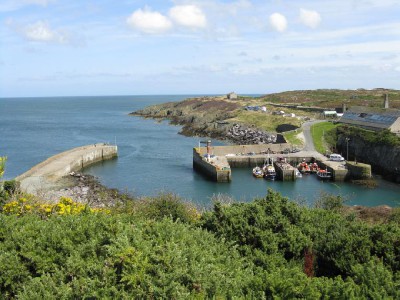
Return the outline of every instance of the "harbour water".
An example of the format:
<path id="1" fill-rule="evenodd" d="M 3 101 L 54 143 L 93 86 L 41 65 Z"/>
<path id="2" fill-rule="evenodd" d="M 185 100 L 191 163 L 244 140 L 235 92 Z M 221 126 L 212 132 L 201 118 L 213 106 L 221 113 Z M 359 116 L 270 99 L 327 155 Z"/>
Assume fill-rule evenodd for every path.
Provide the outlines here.
<path id="1" fill-rule="evenodd" d="M 305 176 L 295 182 L 271 182 L 252 177 L 249 169 L 233 169 L 233 181 L 229 183 L 216 183 L 208 180 L 192 170 L 192 148 L 198 144 L 200 138 L 183 136 L 178 134 L 180 127 L 168 125 L 167 121 L 159 122 L 154 120 L 128 116 L 130 112 L 152 104 L 182 100 L 187 96 L 124 96 L 78 97 L 28 98 L 0 98 L 0 155 L 8 157 L 5 179 L 10 179 L 26 171 L 33 166 L 51 156 L 74 147 L 100 142 L 117 143 L 119 147 L 119 158 L 89 167 L 84 172 L 97 176 L 104 185 L 139 195 L 154 195 L 162 191 L 173 192 L 202 206 L 209 206 L 213 195 L 226 194 L 238 200 L 249 201 L 255 197 L 262 197 L 266 194 L 267 188 L 271 188 L 294 200 L 311 204 L 324 192 L 340 195 L 348 199 L 348 204 L 373 206 L 380 205 L 400 206 L 400 185 L 378 179 L 378 188 L 372 189 L 347 183 L 325 182 L 318 181 L 315 176 Z M 215 140 L 214 144 L 222 144 Z"/>

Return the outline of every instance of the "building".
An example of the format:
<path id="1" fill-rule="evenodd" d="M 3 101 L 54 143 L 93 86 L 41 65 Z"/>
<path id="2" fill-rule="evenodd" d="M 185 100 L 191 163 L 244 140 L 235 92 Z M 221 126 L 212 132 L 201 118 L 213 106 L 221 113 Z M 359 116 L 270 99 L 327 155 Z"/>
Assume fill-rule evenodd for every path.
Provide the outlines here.
<path id="1" fill-rule="evenodd" d="M 368 129 L 378 131 L 382 130 L 387 129 L 396 134 L 400 134 L 400 110 L 394 109 L 388 109 L 354 106 L 345 111 L 339 122 L 346 124 L 358 126 Z"/>
<path id="2" fill-rule="evenodd" d="M 239 97 L 238 96 L 236 93 L 232 92 L 228 94 L 227 95 L 227 99 L 234 100 L 235 100 Z"/>
<path id="3" fill-rule="evenodd" d="M 335 118 L 337 117 L 337 113 L 336 110 L 326 110 L 322 112 L 323 116 L 325 119 L 331 117 L 331 118 Z"/>

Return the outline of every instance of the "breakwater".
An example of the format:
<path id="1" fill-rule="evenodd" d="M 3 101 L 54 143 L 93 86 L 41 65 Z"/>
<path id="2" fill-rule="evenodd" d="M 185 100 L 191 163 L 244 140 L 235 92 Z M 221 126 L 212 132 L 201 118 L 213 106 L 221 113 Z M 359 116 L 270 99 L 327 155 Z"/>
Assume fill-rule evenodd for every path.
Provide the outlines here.
<path id="1" fill-rule="evenodd" d="M 102 143 L 84 146 L 72 149 L 53 156 L 40 163 L 21 175 L 16 177 L 15 180 L 19 182 L 22 191 L 33 194 L 37 194 L 38 192 L 47 190 L 56 185 L 56 182 L 63 177 L 68 175 L 72 172 L 76 172 L 92 164 L 117 157 L 118 153 L 118 147 L 114 145 L 110 145 Z"/>

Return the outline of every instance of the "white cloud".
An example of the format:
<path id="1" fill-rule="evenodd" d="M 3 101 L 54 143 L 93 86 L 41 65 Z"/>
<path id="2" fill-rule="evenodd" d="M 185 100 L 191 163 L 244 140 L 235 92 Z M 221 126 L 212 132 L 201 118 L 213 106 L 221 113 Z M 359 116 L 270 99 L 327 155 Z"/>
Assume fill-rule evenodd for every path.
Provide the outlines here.
<path id="1" fill-rule="evenodd" d="M 128 25 L 135 29 L 145 33 L 154 34 L 162 33 L 166 32 L 172 28 L 172 24 L 170 20 L 165 16 L 160 13 L 155 11 L 152 11 L 148 8 L 143 9 L 145 10 L 139 9 L 134 12 L 128 17 L 126 21 Z"/>
<path id="2" fill-rule="evenodd" d="M 303 24 L 308 27 L 314 29 L 318 27 L 321 22 L 321 18 L 320 14 L 316 11 L 312 10 L 308 10 L 301 8 L 300 11 L 300 19 Z"/>
<path id="3" fill-rule="evenodd" d="M 284 32 L 287 28 L 287 20 L 285 16 L 279 13 L 274 13 L 270 15 L 269 20 L 270 24 L 274 30 L 278 31 L 279 32 Z"/>
<path id="4" fill-rule="evenodd" d="M 169 12 L 170 18 L 179 25 L 192 28 L 205 28 L 207 25 L 207 19 L 205 15 L 201 9 L 197 6 L 193 5 L 179 5 L 171 8 Z"/>
<path id="5" fill-rule="evenodd" d="M 23 36 L 30 40 L 35 41 L 42 42 L 46 42 L 67 43 L 68 39 L 66 34 L 58 30 L 54 30 L 50 28 L 50 27 L 46 22 L 42 21 L 37 22 L 26 26 L 19 29 Z"/>

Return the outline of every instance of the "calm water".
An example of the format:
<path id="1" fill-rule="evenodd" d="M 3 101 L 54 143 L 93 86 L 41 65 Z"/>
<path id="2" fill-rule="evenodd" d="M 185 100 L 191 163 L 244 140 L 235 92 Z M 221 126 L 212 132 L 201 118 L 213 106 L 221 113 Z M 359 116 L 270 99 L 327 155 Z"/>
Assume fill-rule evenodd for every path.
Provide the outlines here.
<path id="1" fill-rule="evenodd" d="M 319 181 L 313 176 L 306 176 L 294 182 L 270 182 L 252 177 L 249 169 L 233 169 L 233 182 L 218 184 L 210 181 L 192 170 L 192 148 L 198 144 L 199 138 L 192 138 L 178 135 L 179 127 L 166 125 L 169 123 L 128 116 L 128 113 L 151 104 L 182 100 L 188 96 L 120 96 L 116 97 L 71 97 L 0 99 L 0 155 L 8 156 L 5 178 L 10 179 L 24 172 L 36 164 L 57 153 L 78 146 L 100 142 L 117 142 L 119 149 L 119 159 L 98 164 L 86 169 L 86 172 L 96 176 L 107 186 L 129 191 L 137 195 L 153 195 L 163 191 L 172 191 L 201 205 L 208 205 L 213 194 L 228 194 L 239 200 L 247 201 L 257 196 L 264 196 L 270 187 L 291 198 L 312 203 L 324 191 L 345 196 L 350 200 L 350 204 L 400 206 L 400 185 L 379 180 L 379 187 L 373 190 L 349 184 Z"/>

